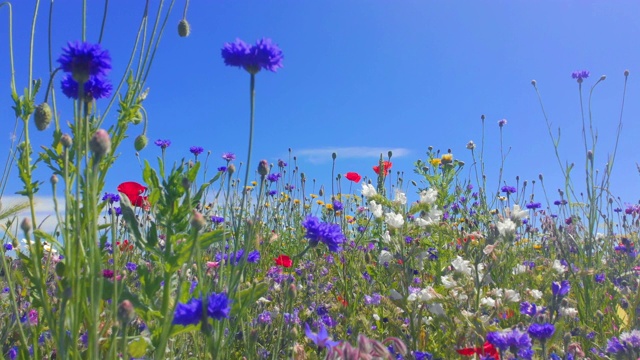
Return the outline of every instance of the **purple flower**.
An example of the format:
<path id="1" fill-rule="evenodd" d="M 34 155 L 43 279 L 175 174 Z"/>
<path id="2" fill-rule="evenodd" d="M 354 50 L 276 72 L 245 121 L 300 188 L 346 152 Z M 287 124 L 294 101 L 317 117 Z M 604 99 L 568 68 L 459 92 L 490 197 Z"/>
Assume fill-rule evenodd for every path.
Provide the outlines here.
<path id="1" fill-rule="evenodd" d="M 520 313 L 526 315 L 533 317 L 537 312 L 537 307 L 535 303 L 523 302 L 521 303 L 520 304 Z"/>
<path id="2" fill-rule="evenodd" d="M 561 298 L 568 294 L 570 290 L 570 284 L 568 280 L 564 280 L 560 283 L 556 282 L 552 282 L 552 291 L 553 295 L 558 297 Z"/>
<path id="3" fill-rule="evenodd" d="M 273 196 L 277 194 L 277 191 L 275 190 L 270 190 L 268 193 L 269 196 Z"/>
<path id="4" fill-rule="evenodd" d="M 233 66 L 243 68 L 254 75 L 262 69 L 274 72 L 276 72 L 278 68 L 282 68 L 282 61 L 283 57 L 282 52 L 278 46 L 272 43 L 271 39 L 264 38 L 257 41 L 255 45 L 251 46 L 239 39 L 232 43 L 225 43 L 221 52 L 224 62 L 228 66 Z"/>
<path id="5" fill-rule="evenodd" d="M 301 223 L 306 230 L 305 238 L 309 239 L 310 246 L 315 247 L 320 241 L 326 244 L 330 251 L 335 252 L 340 251 L 340 244 L 344 243 L 345 237 L 342 233 L 339 224 L 334 224 L 321 222 L 317 217 L 309 216 Z"/>
<path id="6" fill-rule="evenodd" d="M 122 211 L 121 207 L 114 207 L 109 209 L 108 210 L 108 214 L 111 215 L 113 213 L 115 213 L 116 216 L 118 216 L 122 215 Z"/>
<path id="7" fill-rule="evenodd" d="M 339 344 L 339 342 L 331 340 L 326 329 L 323 325 L 320 325 L 318 333 L 313 333 L 310 328 L 308 323 L 305 323 L 305 335 L 317 345 L 319 349 L 330 348 Z"/>
<path id="8" fill-rule="evenodd" d="M 103 272 L 103 277 L 109 279 L 110 279 L 114 277 L 114 271 L 110 269 L 104 269 Z"/>
<path id="9" fill-rule="evenodd" d="M 18 348 L 14 346 L 8 352 L 8 356 L 10 360 L 15 360 L 17 358 L 18 354 Z"/>
<path id="10" fill-rule="evenodd" d="M 334 200 L 332 204 L 333 206 L 333 210 L 336 211 L 340 211 L 344 209 L 344 208 L 343 204 L 339 201 L 338 200 Z"/>
<path id="11" fill-rule="evenodd" d="M 220 320 L 224 318 L 228 318 L 231 309 L 230 305 L 230 301 L 225 293 L 212 293 L 210 297 L 208 298 L 207 311 L 208 316 L 214 319 Z"/>
<path id="12" fill-rule="evenodd" d="M 507 120 L 506 119 L 502 119 L 498 121 L 498 124 L 500 128 L 501 128 L 507 124 Z"/>
<path id="13" fill-rule="evenodd" d="M 415 351 L 413 355 L 414 355 L 415 360 L 431 360 L 433 359 L 433 355 L 427 352 Z"/>
<path id="14" fill-rule="evenodd" d="M 100 44 L 93 44 L 86 42 L 77 42 L 68 42 L 58 60 L 63 71 L 72 74 L 74 79 L 78 82 L 84 82 L 88 80 L 90 76 L 106 76 L 111 69 L 111 58 L 108 51 L 103 49 Z"/>
<path id="15" fill-rule="evenodd" d="M 260 314 L 258 316 L 258 322 L 262 324 L 270 324 L 272 321 L 271 313 L 269 311 L 265 310 Z"/>
<path id="16" fill-rule="evenodd" d="M 379 305 L 381 301 L 382 297 L 381 295 L 377 293 L 373 293 L 371 296 L 367 295 L 364 296 L 364 301 L 365 305 Z"/>
<path id="17" fill-rule="evenodd" d="M 625 353 L 626 351 L 626 346 L 620 343 L 620 342 L 617 337 L 612 337 L 607 343 L 606 352 L 612 354 Z"/>
<path id="18" fill-rule="evenodd" d="M 267 176 L 267 180 L 273 183 L 273 182 L 277 182 L 280 179 L 281 175 L 280 173 L 272 173 Z"/>
<path id="19" fill-rule="evenodd" d="M 582 82 L 582 80 L 588 78 L 590 74 L 590 72 L 586 70 L 579 70 L 581 71 L 576 71 L 572 72 L 572 78 L 577 80 L 578 82 Z"/>
<path id="20" fill-rule="evenodd" d="M 531 349 L 531 340 L 528 334 L 517 329 L 512 329 L 512 330 L 493 332 L 489 332 L 486 337 L 487 341 L 488 341 L 497 348 L 502 351 L 509 349 L 512 353 L 517 353 L 521 350 Z"/>
<path id="21" fill-rule="evenodd" d="M 526 203 L 526 208 L 529 209 L 536 209 L 541 208 L 541 204 L 537 202 L 531 202 L 527 204 Z"/>
<path id="22" fill-rule="evenodd" d="M 159 139 L 155 141 L 154 144 L 164 150 L 165 149 L 171 145 L 171 141 L 167 139 L 163 140 L 161 139 Z"/>
<path id="23" fill-rule="evenodd" d="M 8 251 L 12 250 L 13 248 L 12 244 L 10 243 L 6 243 L 4 246 L 5 250 Z"/>
<path id="24" fill-rule="evenodd" d="M 279 159 L 277 163 L 278 165 L 278 167 L 283 168 L 287 166 L 287 163 L 281 159 Z"/>
<path id="25" fill-rule="evenodd" d="M 235 160 L 236 157 L 234 153 L 228 152 L 226 152 L 222 154 L 222 158 L 228 162 Z"/>
<path id="26" fill-rule="evenodd" d="M 108 79 L 95 76 L 91 76 L 84 84 L 84 100 L 88 102 L 90 101 L 110 97 L 113 87 Z M 78 89 L 78 82 L 70 75 L 66 75 L 61 82 L 61 89 L 64 95 L 70 98 L 77 99 L 79 98 Z"/>
<path id="27" fill-rule="evenodd" d="M 103 197 L 102 196 L 102 201 L 107 201 L 110 203 L 108 204 L 113 204 L 114 202 L 118 202 L 119 200 L 120 199 L 118 194 L 106 193 L 106 191 Z"/>
<path id="28" fill-rule="evenodd" d="M 226 166 L 220 166 L 222 167 L 218 167 L 217 170 L 219 172 L 226 172 L 227 168 Z"/>
<path id="29" fill-rule="evenodd" d="M 195 325 L 199 323 L 201 319 L 203 314 L 202 307 L 202 299 L 191 299 L 188 303 L 184 304 L 179 302 L 174 312 L 173 324 L 187 326 L 192 324 Z"/>
<path id="30" fill-rule="evenodd" d="M 528 331 L 529 335 L 534 338 L 539 340 L 544 341 L 550 338 L 555 332 L 555 328 L 553 324 L 547 323 L 542 324 L 534 323 L 529 326 Z"/>
<path id="31" fill-rule="evenodd" d="M 501 191 L 508 194 L 515 193 L 517 191 L 515 187 L 511 186 L 508 186 L 506 185 L 501 188 Z"/>
<path id="32" fill-rule="evenodd" d="M 194 146 L 190 147 L 190 152 L 196 156 L 200 155 L 204 150 L 202 147 L 197 146 Z"/>
<path id="33" fill-rule="evenodd" d="M 216 216 L 211 216 L 211 221 L 215 224 L 219 224 L 224 222 L 225 221 L 224 217 Z"/>
<path id="34" fill-rule="evenodd" d="M 132 272 L 137 270 L 137 264 L 132 262 L 128 262 L 125 266 L 126 269 Z"/>
<path id="35" fill-rule="evenodd" d="M 260 259 L 260 251 L 258 250 L 253 250 L 248 254 L 247 261 L 250 263 L 257 263 Z"/>
<path id="36" fill-rule="evenodd" d="M 605 279 L 605 274 L 603 273 L 599 274 L 597 274 L 595 275 L 595 279 L 596 283 L 604 283 Z"/>

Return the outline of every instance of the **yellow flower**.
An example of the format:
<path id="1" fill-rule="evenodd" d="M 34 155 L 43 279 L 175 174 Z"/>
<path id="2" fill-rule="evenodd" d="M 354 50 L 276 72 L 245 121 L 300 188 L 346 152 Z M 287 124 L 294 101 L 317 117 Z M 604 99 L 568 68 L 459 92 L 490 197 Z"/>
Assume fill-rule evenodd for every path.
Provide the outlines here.
<path id="1" fill-rule="evenodd" d="M 253 181 L 251 182 L 252 186 L 256 186 L 257 184 L 257 182 L 255 181 Z"/>
<path id="2" fill-rule="evenodd" d="M 431 165 L 435 167 L 439 166 L 441 162 L 441 159 L 435 158 L 434 158 L 430 160 Z"/>
<path id="3" fill-rule="evenodd" d="M 341 212 L 340 211 L 336 211 L 335 214 L 336 216 L 340 216 L 341 214 Z"/>
<path id="4" fill-rule="evenodd" d="M 310 209 L 311 207 L 311 205 L 307 204 L 305 204 L 304 207 L 306 209 Z"/>
<path id="5" fill-rule="evenodd" d="M 540 244 L 534 244 L 533 247 L 535 250 L 540 250 L 542 249 L 542 245 Z"/>
<path id="6" fill-rule="evenodd" d="M 444 164 L 448 164 L 452 163 L 453 159 L 453 155 L 450 153 L 449 153 L 442 155 L 441 160 L 441 162 Z"/>
<path id="7" fill-rule="evenodd" d="M 503 196 L 498 196 L 498 199 L 501 201 L 506 201 L 507 199 L 507 197 Z"/>
<path id="8" fill-rule="evenodd" d="M 317 200 L 316 203 L 321 206 L 325 205 L 323 204 L 325 203 L 321 200 Z"/>
<path id="9" fill-rule="evenodd" d="M 325 206 L 327 210 L 333 210 L 333 205 L 331 204 L 326 204 Z"/>
<path id="10" fill-rule="evenodd" d="M 314 199 L 318 197 L 316 194 L 312 194 L 310 195 L 312 199 Z"/>
<path id="11" fill-rule="evenodd" d="M 490 210 L 490 213 L 495 215 L 496 213 L 497 215 L 498 211 L 497 209 L 494 209 Z"/>
<path id="12" fill-rule="evenodd" d="M 299 204 L 300 202 L 300 200 L 298 199 L 294 199 L 294 204 Z"/>
<path id="13" fill-rule="evenodd" d="M 349 223 L 353 221 L 354 220 L 353 216 L 349 215 L 346 215 L 345 218 Z"/>
<path id="14" fill-rule="evenodd" d="M 268 208 L 270 207 L 270 204 L 269 203 L 265 203 L 264 206 Z"/>

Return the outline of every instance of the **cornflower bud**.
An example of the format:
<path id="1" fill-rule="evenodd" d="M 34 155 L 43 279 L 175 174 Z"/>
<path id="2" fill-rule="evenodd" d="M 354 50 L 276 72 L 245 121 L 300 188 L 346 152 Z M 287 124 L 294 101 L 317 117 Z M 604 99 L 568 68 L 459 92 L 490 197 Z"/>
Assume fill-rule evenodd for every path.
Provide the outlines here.
<path id="1" fill-rule="evenodd" d="M 20 226 L 23 232 L 26 234 L 30 232 L 32 228 L 32 223 L 30 218 L 26 217 L 22 219 L 22 221 Z"/>
<path id="2" fill-rule="evenodd" d="M 45 101 L 44 103 L 37 105 L 35 109 L 34 120 L 37 129 L 41 131 L 45 130 L 50 124 L 52 119 L 52 112 L 50 106 Z"/>
<path id="3" fill-rule="evenodd" d="M 72 147 L 73 141 L 70 135 L 68 134 L 63 134 L 61 137 L 60 141 L 62 145 L 66 148 Z"/>
<path id="4" fill-rule="evenodd" d="M 103 157 L 110 151 L 111 145 L 110 135 L 106 130 L 102 129 L 98 129 L 94 134 L 89 143 L 90 150 L 93 152 L 96 159 L 98 161 Z"/>
<path id="5" fill-rule="evenodd" d="M 262 176 L 262 177 L 266 176 L 269 172 L 269 166 L 267 160 L 262 160 L 259 162 L 258 169 L 258 174 Z"/>
<path id="6" fill-rule="evenodd" d="M 204 217 L 201 213 L 196 210 L 193 210 L 192 215 L 192 217 L 190 223 L 193 228 L 199 231 L 200 230 L 206 226 L 206 221 Z"/>

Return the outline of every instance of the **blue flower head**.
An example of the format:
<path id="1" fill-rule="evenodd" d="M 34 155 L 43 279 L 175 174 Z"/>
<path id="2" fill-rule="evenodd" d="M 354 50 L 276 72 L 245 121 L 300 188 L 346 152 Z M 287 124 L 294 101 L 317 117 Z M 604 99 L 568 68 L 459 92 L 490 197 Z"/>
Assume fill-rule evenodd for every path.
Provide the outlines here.
<path id="1" fill-rule="evenodd" d="M 207 312 L 208 316 L 214 319 L 219 320 L 224 318 L 228 318 L 230 313 L 231 308 L 230 305 L 231 301 L 228 299 L 227 294 L 223 293 L 212 293 L 208 299 L 207 308 Z"/>
<path id="2" fill-rule="evenodd" d="M 539 340 L 544 341 L 550 338 L 554 334 L 555 330 L 555 326 L 550 323 L 538 324 L 540 323 L 533 323 L 529 326 L 528 331 L 529 335 L 534 338 Z"/>
<path id="3" fill-rule="evenodd" d="M 84 93 L 83 100 L 87 102 L 103 98 L 110 97 L 113 87 L 108 79 L 96 76 L 91 76 L 84 84 Z M 63 94 L 69 98 L 75 99 L 79 99 L 78 86 L 78 82 L 70 75 L 66 75 L 61 82 L 61 87 Z"/>
<path id="4" fill-rule="evenodd" d="M 327 348 L 331 348 L 339 344 L 339 342 L 331 340 L 326 329 L 323 325 L 320 325 L 318 333 L 313 333 L 307 323 L 305 323 L 305 335 L 317 345 L 321 349 Z"/>
<path id="5" fill-rule="evenodd" d="M 570 290 L 570 284 L 568 280 L 564 280 L 560 283 L 556 282 L 552 282 L 552 291 L 553 295 L 558 297 L 561 298 L 568 294 Z"/>
<path id="6" fill-rule="evenodd" d="M 321 222 L 317 217 L 312 216 L 308 216 L 302 223 L 306 230 L 305 238 L 309 239 L 310 246 L 317 246 L 319 242 L 325 243 L 331 252 L 340 252 L 340 245 L 345 242 L 345 237 L 342 233 L 339 224 L 334 224 Z"/>
<path id="7" fill-rule="evenodd" d="M 64 48 L 62 53 L 58 60 L 64 72 L 71 74 L 76 83 L 85 83 L 92 77 L 99 77 L 106 76 L 111 69 L 111 58 L 108 51 L 103 49 L 100 44 L 92 44 L 88 42 L 77 42 L 68 42 L 67 47 Z"/>
<path id="8" fill-rule="evenodd" d="M 191 299 L 187 304 L 178 303 L 174 315 L 173 324 L 186 326 L 191 325 L 195 325 L 199 323 L 202 317 L 202 299 Z"/>
<path id="9" fill-rule="evenodd" d="M 255 45 L 250 45 L 239 39 L 234 42 L 225 44 L 222 49 L 221 53 L 225 64 L 229 66 L 233 66 L 243 68 L 251 74 L 255 74 L 262 69 L 274 72 L 276 72 L 278 68 L 282 68 L 282 61 L 283 57 L 281 49 L 276 45 L 272 43 L 271 39 L 264 38 L 257 41 Z"/>

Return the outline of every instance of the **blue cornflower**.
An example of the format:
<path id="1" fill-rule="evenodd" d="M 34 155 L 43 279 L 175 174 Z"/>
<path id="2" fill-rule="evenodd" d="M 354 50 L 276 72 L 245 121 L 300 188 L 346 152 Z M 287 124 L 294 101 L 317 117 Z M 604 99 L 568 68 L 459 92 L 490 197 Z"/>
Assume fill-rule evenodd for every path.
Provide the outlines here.
<path id="1" fill-rule="evenodd" d="M 555 330 L 555 326 L 550 323 L 538 324 L 540 323 L 532 323 L 528 329 L 528 334 L 532 337 L 541 341 L 544 341 L 550 338 L 554 334 Z"/>
<path id="2" fill-rule="evenodd" d="M 100 44 L 93 44 L 86 42 L 68 42 L 67 46 L 61 50 L 63 51 L 58 60 L 63 71 L 71 74 L 76 82 L 86 82 L 90 76 L 106 76 L 111 69 L 111 58 L 108 51 L 103 49 Z"/>
<path id="3" fill-rule="evenodd" d="M 4 246 L 5 250 L 8 251 L 12 250 L 13 248 L 12 244 L 10 243 L 6 243 Z"/>
<path id="4" fill-rule="evenodd" d="M 266 310 L 259 314 L 258 317 L 258 322 L 262 324 L 269 324 L 273 321 L 272 320 L 271 312 L 270 312 Z"/>
<path id="5" fill-rule="evenodd" d="M 305 323 L 305 335 L 317 345 L 319 349 L 330 348 L 339 344 L 339 342 L 331 340 L 326 329 L 323 325 L 319 325 L 319 329 L 318 333 L 313 333 L 310 328 L 308 323 Z"/>
<path id="6" fill-rule="evenodd" d="M 273 196 L 277 194 L 277 191 L 275 190 L 270 190 L 268 193 L 269 196 Z"/>
<path id="7" fill-rule="evenodd" d="M 120 199 L 118 194 L 109 193 L 105 192 L 104 196 L 102 197 L 102 201 L 107 201 L 110 203 L 108 204 L 113 204 L 115 202 L 119 202 L 119 198 Z"/>
<path id="8" fill-rule="evenodd" d="M 568 280 L 564 280 L 561 283 L 557 282 L 552 282 L 551 286 L 553 295 L 558 297 L 561 298 L 568 294 L 570 290 L 570 284 Z"/>
<path id="9" fill-rule="evenodd" d="M 163 140 L 161 139 L 159 139 L 154 142 L 154 144 L 159 147 L 160 147 L 164 150 L 165 149 L 171 145 L 171 141 L 167 139 Z"/>
<path id="10" fill-rule="evenodd" d="M 255 74 L 262 69 L 274 72 L 276 72 L 278 68 L 282 68 L 282 61 L 283 57 L 281 49 L 276 45 L 272 43 L 271 39 L 263 38 L 254 45 L 250 45 L 239 39 L 232 43 L 226 43 L 223 47 L 221 52 L 225 65 L 243 68 L 251 74 Z"/>
<path id="11" fill-rule="evenodd" d="M 572 74 L 572 78 L 578 80 L 576 81 L 580 82 L 584 79 L 588 78 L 590 74 L 590 72 L 586 70 L 582 70 L 578 71 L 574 71 Z"/>
<path id="12" fill-rule="evenodd" d="M 433 359 L 433 355 L 427 352 L 415 351 L 413 355 L 414 355 L 415 360 L 431 360 Z"/>
<path id="13" fill-rule="evenodd" d="M 280 173 L 272 173 L 267 176 L 267 180 L 273 183 L 273 182 L 277 182 L 280 179 L 281 175 Z"/>
<path id="14" fill-rule="evenodd" d="M 339 201 L 338 200 L 334 200 L 332 204 L 333 206 L 333 210 L 336 211 L 340 211 L 344 209 L 344 208 L 343 204 Z"/>
<path id="15" fill-rule="evenodd" d="M 626 346 L 621 343 L 620 342 L 617 337 L 612 337 L 607 343 L 606 351 L 607 353 L 612 354 L 625 353 L 627 349 L 626 350 Z"/>
<path id="16" fill-rule="evenodd" d="M 283 168 L 287 166 L 288 164 L 284 161 L 281 159 L 279 159 L 277 163 L 278 165 L 278 167 Z"/>
<path id="17" fill-rule="evenodd" d="M 128 262 L 125 266 L 126 269 L 132 272 L 137 270 L 137 264 L 132 262 Z"/>
<path id="18" fill-rule="evenodd" d="M 192 294 L 196 288 L 198 284 L 198 281 L 194 280 L 191 283 L 189 291 L 190 294 Z"/>
<path id="19" fill-rule="evenodd" d="M 538 202 L 531 202 L 527 204 L 526 203 L 526 208 L 529 209 L 536 209 L 541 208 L 541 204 Z"/>
<path id="20" fill-rule="evenodd" d="M 501 128 L 507 124 L 507 120 L 506 119 L 502 119 L 498 121 L 498 124 L 500 128 Z"/>
<path id="21" fill-rule="evenodd" d="M 518 190 L 514 187 L 512 186 L 508 186 L 506 185 L 501 188 L 501 191 L 508 194 L 514 193 Z"/>
<path id="22" fill-rule="evenodd" d="M 202 299 L 191 299 L 188 303 L 184 304 L 182 303 L 178 303 L 174 315 L 173 324 L 186 326 L 191 325 L 195 325 L 199 323 L 202 317 Z"/>
<path id="23" fill-rule="evenodd" d="M 516 329 L 511 330 L 492 332 L 488 332 L 486 339 L 493 345 L 500 350 L 503 351 L 510 349 L 513 354 L 518 353 L 519 350 L 531 348 L 531 340 L 528 334 Z"/>
<path id="24" fill-rule="evenodd" d="M 108 79 L 95 76 L 91 76 L 84 84 L 84 100 L 88 102 L 99 99 L 109 97 L 113 89 L 112 85 Z M 78 99 L 79 97 L 78 83 L 70 74 L 63 77 L 61 84 L 61 89 L 64 95 L 69 98 Z"/>
<path id="25" fill-rule="evenodd" d="M 197 146 L 194 146 L 190 147 L 190 152 L 196 156 L 200 155 L 204 150 L 203 147 Z"/>
<path id="26" fill-rule="evenodd" d="M 224 217 L 216 216 L 211 216 L 211 221 L 215 224 L 219 224 L 224 222 Z"/>
<path id="27" fill-rule="evenodd" d="M 598 283 L 604 283 L 605 279 L 606 278 L 604 273 L 600 273 L 602 274 L 596 274 L 595 277 L 595 281 Z"/>
<path id="28" fill-rule="evenodd" d="M 365 305 L 379 305 L 382 299 L 382 297 L 381 295 L 377 293 L 373 293 L 371 296 L 367 295 L 364 296 L 364 301 Z"/>
<path id="29" fill-rule="evenodd" d="M 227 167 L 225 166 L 221 166 L 217 168 L 217 171 L 220 172 L 225 172 L 227 171 Z"/>
<path id="30" fill-rule="evenodd" d="M 344 243 L 345 237 L 342 233 L 339 224 L 334 224 L 321 222 L 317 217 L 312 216 L 308 216 L 302 223 L 306 230 L 305 238 L 309 239 L 310 246 L 315 247 L 320 242 L 326 244 L 330 251 L 335 252 L 340 251 L 340 244 Z"/>
<path id="31" fill-rule="evenodd" d="M 247 261 L 250 263 L 257 263 L 260 259 L 260 251 L 258 250 L 253 250 L 248 254 Z"/>
<path id="32" fill-rule="evenodd" d="M 230 301 L 225 293 L 212 293 L 208 299 L 207 310 L 208 316 L 214 319 L 220 320 L 224 318 L 228 318 L 231 309 L 230 305 Z"/>
<path id="33" fill-rule="evenodd" d="M 8 354 L 7 354 L 10 360 L 14 360 L 17 358 L 18 354 L 18 348 L 14 346 L 8 352 Z"/>
<path id="34" fill-rule="evenodd" d="M 116 217 L 117 216 L 121 216 L 122 215 L 122 211 L 121 207 L 114 207 L 109 209 L 108 210 L 108 214 L 110 215 L 115 212 Z"/>
<path id="35" fill-rule="evenodd" d="M 234 153 L 228 152 L 226 152 L 222 154 L 222 158 L 228 162 L 235 160 L 236 157 Z"/>

